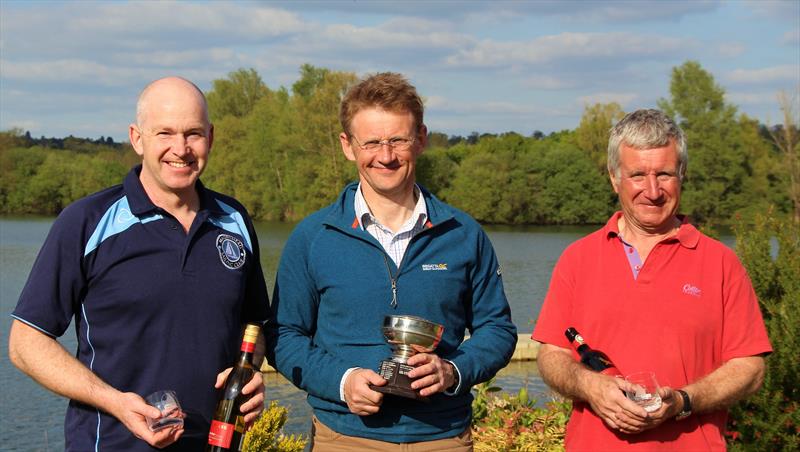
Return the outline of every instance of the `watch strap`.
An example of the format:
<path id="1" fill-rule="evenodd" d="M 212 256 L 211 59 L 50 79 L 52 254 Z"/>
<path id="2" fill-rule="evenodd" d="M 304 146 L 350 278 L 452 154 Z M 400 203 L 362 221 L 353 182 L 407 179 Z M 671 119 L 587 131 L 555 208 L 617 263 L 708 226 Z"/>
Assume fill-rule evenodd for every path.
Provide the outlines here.
<path id="1" fill-rule="evenodd" d="M 682 420 L 690 416 L 692 412 L 691 402 L 688 394 L 683 390 L 679 389 L 675 391 L 681 395 L 683 402 L 683 407 L 681 411 L 676 415 L 675 420 Z"/>

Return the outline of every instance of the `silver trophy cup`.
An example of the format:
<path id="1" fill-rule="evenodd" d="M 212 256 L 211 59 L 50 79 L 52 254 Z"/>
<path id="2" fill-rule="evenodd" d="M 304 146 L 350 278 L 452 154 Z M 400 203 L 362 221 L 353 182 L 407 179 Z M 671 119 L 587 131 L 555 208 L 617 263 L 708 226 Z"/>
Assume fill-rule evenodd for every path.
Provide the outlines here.
<path id="1" fill-rule="evenodd" d="M 410 387 L 412 380 L 407 375 L 414 367 L 407 365 L 407 359 L 417 353 L 431 353 L 440 342 L 444 330 L 443 326 L 415 316 L 391 315 L 384 318 L 382 329 L 385 338 L 392 348 L 393 354 L 390 360 L 382 360 L 380 367 L 380 375 L 389 382 L 383 386 L 370 386 L 373 390 L 387 394 L 391 394 L 413 399 L 426 400 Z"/>

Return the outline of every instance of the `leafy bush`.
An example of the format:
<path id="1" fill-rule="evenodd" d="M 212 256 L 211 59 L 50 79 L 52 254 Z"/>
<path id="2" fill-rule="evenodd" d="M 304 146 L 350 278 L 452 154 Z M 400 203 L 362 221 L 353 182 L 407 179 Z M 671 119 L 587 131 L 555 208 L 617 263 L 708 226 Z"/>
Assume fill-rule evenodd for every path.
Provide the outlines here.
<path id="1" fill-rule="evenodd" d="M 475 452 L 498 452 L 559 451 L 564 450 L 563 440 L 572 403 L 565 399 L 556 399 L 547 403 L 545 408 L 536 407 L 537 400 L 529 398 L 527 389 L 522 387 L 516 395 L 505 393 L 497 394 L 501 389 L 493 385 L 493 379 L 474 388 L 472 432 Z"/>
<path id="2" fill-rule="evenodd" d="M 800 390 L 798 383 L 800 368 L 797 352 L 800 348 L 800 225 L 789 219 L 778 219 L 769 211 L 766 215 L 756 215 L 755 224 L 739 223 L 735 230 L 737 239 L 737 253 L 747 269 L 759 301 L 774 351 L 766 360 L 767 368 L 762 389 L 756 394 L 732 407 L 728 424 L 728 443 L 732 451 L 757 451 L 770 450 L 795 451 L 800 450 Z"/>
<path id="3" fill-rule="evenodd" d="M 293 435 L 285 436 L 281 431 L 288 417 L 288 411 L 285 407 L 279 406 L 276 401 L 272 401 L 267 409 L 265 409 L 249 431 L 246 433 L 243 448 L 244 452 L 302 452 L 308 440 L 301 435 L 296 437 Z"/>

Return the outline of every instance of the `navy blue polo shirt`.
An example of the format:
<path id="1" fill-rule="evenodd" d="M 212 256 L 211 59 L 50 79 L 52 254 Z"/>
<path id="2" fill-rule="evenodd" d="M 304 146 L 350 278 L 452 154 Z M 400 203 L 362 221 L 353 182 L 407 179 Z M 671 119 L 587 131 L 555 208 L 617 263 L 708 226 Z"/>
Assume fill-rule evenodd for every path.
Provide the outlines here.
<path id="1" fill-rule="evenodd" d="M 206 189 L 197 181 L 201 207 L 187 235 L 176 219 L 150 201 L 139 180 L 140 166 L 133 169 L 121 184 L 80 200 L 67 207 L 56 220 L 38 256 L 12 316 L 50 336 L 62 336 L 73 319 L 78 340 L 77 358 L 107 383 L 121 391 L 147 395 L 162 388 L 175 390 L 186 415 L 184 436 L 167 450 L 203 450 L 217 397 L 214 385 L 218 372 L 231 365 L 237 356 L 243 322 L 266 320 L 268 303 L 255 231 L 245 209 L 234 199 Z M 65 418 L 66 449 L 77 451 L 102 450 L 155 450 L 131 434 L 122 423 L 99 409 L 71 400 Z"/>

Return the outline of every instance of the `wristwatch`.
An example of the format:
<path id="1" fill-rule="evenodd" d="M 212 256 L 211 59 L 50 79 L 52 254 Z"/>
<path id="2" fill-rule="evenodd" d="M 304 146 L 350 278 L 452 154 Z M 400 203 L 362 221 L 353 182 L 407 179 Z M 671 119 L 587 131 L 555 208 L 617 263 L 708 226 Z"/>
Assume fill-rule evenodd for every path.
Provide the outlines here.
<path id="1" fill-rule="evenodd" d="M 681 396 L 683 400 L 683 408 L 675 417 L 676 420 L 682 420 L 688 417 L 692 414 L 692 409 L 690 399 L 688 394 L 683 390 L 676 390 Z"/>

